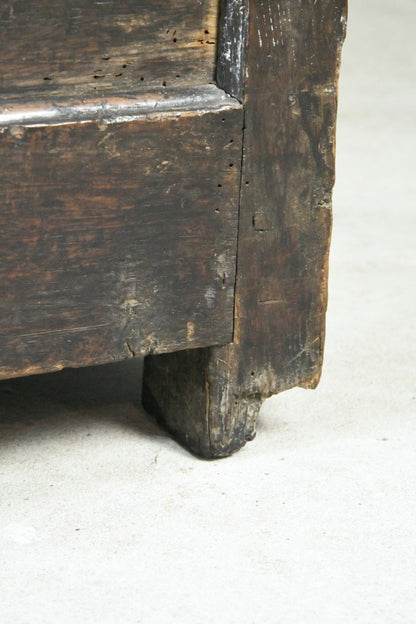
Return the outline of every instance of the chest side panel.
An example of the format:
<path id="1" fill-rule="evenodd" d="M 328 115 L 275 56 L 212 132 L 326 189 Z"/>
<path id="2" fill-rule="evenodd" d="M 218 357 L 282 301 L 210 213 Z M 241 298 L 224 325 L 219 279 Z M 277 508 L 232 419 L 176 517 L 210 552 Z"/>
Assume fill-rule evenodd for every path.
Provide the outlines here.
<path id="1" fill-rule="evenodd" d="M 28 92 L 55 94 L 64 91 L 68 93 L 100 93 L 101 89 L 132 90 L 171 86 L 209 83 L 214 80 L 218 10 L 218 0 L 113 0 L 102 2 L 87 0 L 15 0 L 0 3 L 0 93 L 16 97 Z"/>

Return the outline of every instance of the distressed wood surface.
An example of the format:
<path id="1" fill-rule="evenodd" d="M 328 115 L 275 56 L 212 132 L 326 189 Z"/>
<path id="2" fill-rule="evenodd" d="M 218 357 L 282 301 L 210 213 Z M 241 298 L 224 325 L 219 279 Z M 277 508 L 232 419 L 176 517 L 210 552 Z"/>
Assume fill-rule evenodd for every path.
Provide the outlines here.
<path id="1" fill-rule="evenodd" d="M 196 453 L 209 458 L 228 455 L 254 436 L 256 419 L 261 402 L 272 394 L 295 386 L 314 387 L 318 382 L 322 366 L 327 288 L 328 254 L 331 230 L 331 193 L 334 181 L 334 157 L 338 70 L 346 20 L 346 0 L 279 0 L 249 0 L 249 39 L 245 91 L 245 127 L 242 171 L 234 336 L 231 345 L 145 358 L 144 403 L 159 414 L 164 423 L 179 439 Z"/>
<path id="2" fill-rule="evenodd" d="M 216 80 L 218 85 L 240 101 L 242 102 L 245 82 L 247 40 L 248 34 L 249 4 L 249 0 L 221 0 L 220 7 L 218 48 L 217 57 Z"/>
<path id="3" fill-rule="evenodd" d="M 137 355 L 226 342 L 232 339 L 235 264 L 242 129 L 242 107 L 214 86 L 171 93 L 171 102 L 159 97 L 159 111 L 153 100 L 141 101 L 133 98 L 110 100 L 97 108 L 84 101 L 84 124 L 74 120 L 76 106 L 59 109 L 57 125 L 45 124 L 55 112 L 43 103 L 38 115 L 34 103 L 24 115 L 22 108 L 0 114 L 0 159 L 4 165 L 0 172 L 0 377 L 57 370 L 63 367 L 107 362 Z"/>
<path id="4" fill-rule="evenodd" d="M 218 12 L 218 0 L 114 0 L 106 2 L 91 0 L 5 0 L 0 3 L 0 95 L 8 98 L 19 97 L 30 92 L 50 95 L 62 92 L 82 94 L 107 90 L 134 90 L 165 86 L 211 83 L 214 79 Z"/>

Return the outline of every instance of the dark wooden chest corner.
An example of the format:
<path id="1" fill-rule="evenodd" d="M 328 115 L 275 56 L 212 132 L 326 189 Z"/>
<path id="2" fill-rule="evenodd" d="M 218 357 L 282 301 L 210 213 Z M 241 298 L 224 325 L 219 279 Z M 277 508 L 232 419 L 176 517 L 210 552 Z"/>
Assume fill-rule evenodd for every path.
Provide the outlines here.
<path id="1" fill-rule="evenodd" d="M 4 378 L 144 356 L 143 402 L 183 444 L 201 457 L 226 457 L 254 437 L 257 412 L 264 398 L 294 386 L 314 387 L 319 381 L 323 355 L 334 160 L 338 70 L 346 25 L 347 0 L 232 0 L 170 1 L 116 0 L 110 2 L 30 0 L 23 3 L 3 3 L 0 9 L 0 187 L 1 191 L 0 304 L 0 376 Z"/>

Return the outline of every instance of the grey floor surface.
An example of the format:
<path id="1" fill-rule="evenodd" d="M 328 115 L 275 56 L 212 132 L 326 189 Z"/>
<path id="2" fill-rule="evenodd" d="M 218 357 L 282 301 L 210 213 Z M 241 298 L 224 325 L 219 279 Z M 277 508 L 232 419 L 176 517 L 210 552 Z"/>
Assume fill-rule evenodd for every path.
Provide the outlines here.
<path id="1" fill-rule="evenodd" d="M 315 392 L 296 389 L 267 401 L 262 411 L 256 440 L 232 458 L 217 462 L 201 462 L 179 447 L 145 415 L 139 405 L 138 386 L 140 362 L 0 383 L 0 624 L 133 624 L 137 623 L 302 624 L 395 624 L 416 622 L 416 538 L 415 177 L 415 0 L 351 0 L 348 38 L 344 48 L 338 131 L 338 172 L 334 203 L 335 222 L 331 261 L 330 302 L 325 366 L 321 385 Z"/>

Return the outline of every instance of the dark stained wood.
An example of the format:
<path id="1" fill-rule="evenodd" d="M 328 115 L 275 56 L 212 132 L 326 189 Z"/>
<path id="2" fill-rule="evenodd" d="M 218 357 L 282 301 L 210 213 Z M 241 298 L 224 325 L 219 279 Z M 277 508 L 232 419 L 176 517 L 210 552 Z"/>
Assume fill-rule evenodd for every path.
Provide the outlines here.
<path id="1" fill-rule="evenodd" d="M 346 0 L 105 0 L 7 0 L 0 4 L 0 361 L 0 378 L 146 355 L 143 401 L 191 451 L 208 458 L 230 455 L 255 435 L 256 416 L 264 398 L 293 386 L 315 387 L 322 367 L 334 160 L 334 147 L 338 67 L 346 20 Z"/>
<path id="2" fill-rule="evenodd" d="M 154 90 L 150 92 L 122 93 L 105 97 L 92 97 L 58 96 L 51 98 L 43 96 L 0 102 L 0 132 L 11 127 L 29 127 L 92 122 L 106 123 L 128 122 L 134 119 L 157 120 L 163 115 L 163 119 L 174 118 L 189 113 L 221 112 L 230 108 L 241 108 L 238 102 L 213 85 L 202 85 L 200 86 L 174 88 L 167 90 Z"/>
<path id="3" fill-rule="evenodd" d="M 0 112 L 0 235 L 0 377 L 56 370 L 62 367 L 102 363 L 138 355 L 226 342 L 232 338 L 235 265 L 242 130 L 242 106 L 213 85 L 170 93 L 170 100 L 160 96 L 117 98 L 97 105 L 88 101 L 71 106 L 32 102 L 24 111 L 24 103 Z"/>
<path id="4" fill-rule="evenodd" d="M 220 5 L 219 32 L 216 77 L 217 84 L 228 93 L 240 101 L 243 101 L 243 93 L 245 82 L 247 39 L 248 33 L 249 4 L 249 0 L 222 0 Z"/>
<path id="5" fill-rule="evenodd" d="M 214 80 L 218 13 L 218 0 L 113 0 L 102 2 L 89 0 L 2 0 L 0 7 L 0 95 L 20 97 L 27 92 L 53 94 L 62 92 L 82 94 L 105 90 L 136 90 L 142 88 L 210 83 Z"/>
<path id="6" fill-rule="evenodd" d="M 179 439 L 196 453 L 209 458 L 228 455 L 254 436 L 257 412 L 264 398 L 294 386 L 314 387 L 318 382 L 322 365 L 327 287 L 328 252 L 331 229 L 331 193 L 334 180 L 334 157 L 338 70 L 346 20 L 346 0 L 279 0 L 250 0 L 247 81 L 245 87 L 245 128 L 241 192 L 234 336 L 230 345 L 149 357 L 145 359 L 144 404 L 157 412 L 164 423 Z"/>

